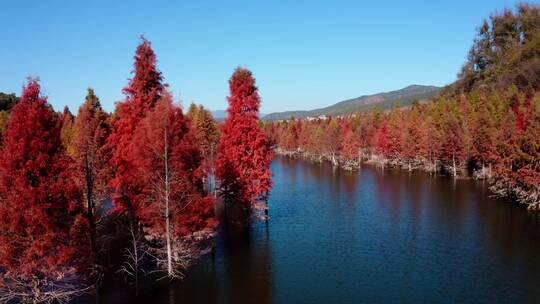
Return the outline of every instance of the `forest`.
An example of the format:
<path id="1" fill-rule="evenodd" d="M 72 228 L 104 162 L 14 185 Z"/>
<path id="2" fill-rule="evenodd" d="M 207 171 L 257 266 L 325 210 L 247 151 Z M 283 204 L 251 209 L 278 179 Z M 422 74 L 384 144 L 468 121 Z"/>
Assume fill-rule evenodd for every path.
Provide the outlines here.
<path id="1" fill-rule="evenodd" d="M 306 158 L 316 161 L 327 160 L 338 166 L 353 170 L 360 168 L 363 162 L 412 170 L 424 170 L 434 174 L 443 173 L 457 178 L 471 175 L 475 178 L 488 179 L 493 191 L 503 197 L 523 203 L 531 210 L 540 210 L 540 9 L 537 5 L 520 4 L 515 11 L 508 9 L 499 14 L 495 14 L 482 23 L 457 81 L 446 87 L 438 97 L 429 102 L 415 102 L 412 106 L 400 108 L 398 104 L 391 110 L 377 110 L 353 113 L 335 117 L 313 117 L 305 119 L 291 119 L 265 124 L 264 128 L 278 153 Z"/>
<path id="2" fill-rule="evenodd" d="M 202 256 L 212 251 L 219 225 L 246 226 L 255 221 L 268 219 L 268 197 L 273 184 L 270 166 L 274 153 L 321 162 L 326 161 L 349 170 L 361 170 L 364 163 L 377 165 L 382 169 L 394 167 L 410 171 L 419 170 L 461 178 L 486 179 L 494 193 L 522 204 L 531 210 L 540 210 L 540 6 L 520 3 L 515 9 L 494 14 L 482 23 L 456 82 L 447 86 L 433 100 L 391 109 L 374 109 L 331 117 L 292 118 L 275 122 L 261 122 L 259 115 L 261 99 L 251 70 L 238 66 L 228 81 L 229 88 L 227 118 L 219 125 L 205 107 L 192 104 L 185 109 L 174 98 L 157 65 L 157 57 L 150 42 L 143 37 L 135 50 L 132 77 L 123 89 L 124 99 L 116 103 L 113 113 L 104 111 L 97 93 L 91 87 L 75 115 L 66 106 L 61 113 L 54 111 L 37 77 L 28 77 L 19 96 L 0 93 L 0 303 L 64 303 L 84 294 L 98 293 L 108 275 L 121 275 L 136 296 L 144 280 L 182 280 L 189 268 Z"/>
<path id="3" fill-rule="evenodd" d="M 56 113 L 42 94 L 38 78 L 28 78 L 19 100 L 13 95 L 2 94 L 2 140 L 0 165 L 0 302 L 47 303 L 65 302 L 84 293 L 98 292 L 103 278 L 107 274 L 118 272 L 124 275 L 137 295 L 143 274 L 152 273 L 154 279 L 182 279 L 187 268 L 202 255 L 211 250 L 219 218 L 213 213 L 218 194 L 223 201 L 225 210 L 231 210 L 223 221 L 244 225 L 254 218 L 264 218 L 265 200 L 271 185 L 269 166 L 272 156 L 269 143 L 258 123 L 260 100 L 252 73 L 244 68 L 236 69 L 229 81 L 230 90 L 228 116 L 219 128 L 206 108 L 192 104 L 186 113 L 173 99 L 156 64 L 157 59 L 149 41 L 143 38 L 135 53 L 133 76 L 123 90 L 125 97 L 111 114 L 104 111 L 94 90 L 90 88 L 75 117 L 66 107 L 62 113 Z M 115 263 L 119 254 L 122 264 Z"/>

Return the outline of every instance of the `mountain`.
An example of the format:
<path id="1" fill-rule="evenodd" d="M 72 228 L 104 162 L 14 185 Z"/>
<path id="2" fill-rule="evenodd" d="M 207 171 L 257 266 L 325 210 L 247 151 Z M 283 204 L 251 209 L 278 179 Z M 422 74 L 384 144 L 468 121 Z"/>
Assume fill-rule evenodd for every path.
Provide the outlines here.
<path id="1" fill-rule="evenodd" d="M 412 85 L 399 90 L 371 95 L 366 95 L 355 98 L 342 101 L 330 106 L 323 108 L 307 111 L 291 111 L 271 113 L 263 117 L 264 120 L 275 120 L 288 119 L 292 116 L 299 118 L 312 117 L 323 115 L 329 115 L 336 116 L 354 112 L 365 111 L 377 107 L 381 109 L 388 109 L 399 103 L 400 106 L 407 106 L 411 104 L 415 101 L 420 101 L 433 98 L 442 88 L 434 86 Z"/>
<path id="2" fill-rule="evenodd" d="M 227 111 L 225 110 L 214 110 L 216 111 L 212 111 L 211 113 L 213 117 L 216 121 L 223 121 L 227 116 Z M 264 117 L 267 115 L 263 113 L 260 113 L 259 115 L 260 117 Z"/>
<path id="3" fill-rule="evenodd" d="M 227 112 L 224 110 L 214 110 L 216 111 L 212 111 L 211 114 L 215 120 L 216 120 L 220 121 L 225 119 L 227 115 Z"/>

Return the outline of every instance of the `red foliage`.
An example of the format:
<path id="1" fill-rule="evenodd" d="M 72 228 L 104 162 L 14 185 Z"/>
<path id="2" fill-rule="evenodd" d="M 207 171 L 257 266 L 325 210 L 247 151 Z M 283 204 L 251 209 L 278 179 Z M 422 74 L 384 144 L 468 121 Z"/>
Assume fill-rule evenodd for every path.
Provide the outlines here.
<path id="1" fill-rule="evenodd" d="M 14 107 L 7 128 L 4 133 L 2 150 L 0 154 L 0 228 L 0 264 L 6 273 L 21 280 L 39 279 L 56 281 L 75 273 L 87 266 L 88 250 L 88 240 L 86 235 L 87 223 L 83 213 L 81 192 L 73 182 L 74 174 L 69 165 L 70 161 L 63 150 L 60 132 L 62 122 L 47 102 L 46 98 L 40 95 L 40 87 L 37 80 L 30 78 L 23 90 L 21 101 Z"/>
<path id="2" fill-rule="evenodd" d="M 284 132 L 282 137 L 280 139 L 280 147 L 290 151 L 295 151 L 298 147 L 298 133 L 296 120 L 292 117 L 291 116 L 291 120 L 287 122 L 286 127 L 288 130 Z"/>
<path id="3" fill-rule="evenodd" d="M 153 110 L 149 111 L 136 130 L 133 139 L 133 147 L 130 151 L 129 159 L 131 159 L 133 180 L 140 192 L 131 194 L 135 214 L 150 235 L 161 237 L 165 235 L 165 202 L 168 198 L 171 223 L 175 236 L 179 237 L 215 226 L 215 222 L 213 218 L 213 198 L 204 197 L 202 178 L 205 173 L 201 165 L 202 157 L 180 107 L 173 105 L 170 97 L 166 95 L 161 99 Z"/>
<path id="4" fill-rule="evenodd" d="M 390 151 L 390 144 L 388 136 L 388 130 L 387 123 L 383 122 L 380 127 L 377 133 L 376 138 L 377 150 L 383 157 L 387 157 Z"/>
<path id="5" fill-rule="evenodd" d="M 357 137 L 350 124 L 346 122 L 344 122 L 342 127 L 343 131 L 343 139 L 341 147 L 341 153 L 346 159 L 353 160 L 358 158 L 360 146 Z"/>
<path id="6" fill-rule="evenodd" d="M 221 192 L 227 202 L 247 206 L 255 204 L 259 200 L 265 200 L 271 185 L 271 174 L 269 167 L 272 155 L 266 136 L 258 124 L 258 115 L 260 100 L 254 78 L 248 69 L 237 68 L 229 81 L 230 90 L 228 116 L 222 125 L 222 133 L 218 149 L 216 168 L 217 176 L 221 183 Z"/>
<path id="7" fill-rule="evenodd" d="M 465 130 L 462 119 L 456 111 L 449 110 L 443 125 L 444 138 L 443 140 L 440 158 L 445 164 L 454 166 L 455 165 L 463 164 L 467 157 L 467 150 L 465 134 Z"/>
<path id="8" fill-rule="evenodd" d="M 77 173 L 77 181 L 79 186 L 83 191 L 84 196 L 86 203 L 86 209 L 90 232 L 91 244 L 95 259 L 98 254 L 96 223 L 99 219 L 96 219 L 96 210 L 100 209 L 101 205 L 110 195 L 110 188 L 108 184 L 111 178 L 112 173 L 108 163 L 110 156 L 110 147 L 106 146 L 106 140 L 110 132 L 110 126 L 108 122 L 109 116 L 101 107 L 98 97 L 95 95 L 93 90 L 89 88 L 85 103 L 80 107 L 73 126 L 72 155 Z"/>
<path id="9" fill-rule="evenodd" d="M 192 103 L 186 116 L 189 119 L 191 132 L 194 134 L 194 140 L 196 144 L 200 149 L 203 157 L 204 158 L 203 165 L 208 176 L 213 175 L 213 171 L 217 145 L 219 138 L 219 128 L 216 122 L 213 118 L 210 112 L 201 105 L 197 106 Z"/>
<path id="10" fill-rule="evenodd" d="M 134 198 L 130 196 L 134 193 L 140 193 L 140 189 L 136 189 L 132 181 L 135 177 L 130 173 L 131 161 L 125 157 L 130 154 L 132 137 L 138 124 L 145 116 L 147 112 L 152 109 L 158 101 L 166 92 L 166 86 L 162 82 L 162 76 L 156 66 L 156 57 L 152 49 L 150 44 L 146 39 L 142 38 L 141 44 L 137 47 L 134 66 L 134 76 L 130 81 L 128 85 L 123 91 L 126 96 L 126 100 L 117 104 L 117 109 L 114 117 L 112 134 L 108 139 L 108 143 L 113 150 L 111 159 L 111 163 L 115 171 L 115 176 L 110 185 L 115 188 L 115 194 L 112 199 L 118 209 L 126 208 L 130 209 Z"/>

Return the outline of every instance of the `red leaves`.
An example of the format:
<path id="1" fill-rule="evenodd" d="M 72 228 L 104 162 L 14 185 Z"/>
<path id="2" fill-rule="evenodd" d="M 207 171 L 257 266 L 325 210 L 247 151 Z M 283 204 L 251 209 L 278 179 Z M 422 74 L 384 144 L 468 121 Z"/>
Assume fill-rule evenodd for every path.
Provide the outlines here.
<path id="1" fill-rule="evenodd" d="M 341 153 L 345 158 L 349 160 L 353 160 L 359 157 L 359 152 L 360 146 L 358 141 L 357 136 L 349 123 L 344 122 L 343 133 L 343 139 L 341 147 Z"/>
<path id="2" fill-rule="evenodd" d="M 203 174 L 201 164 L 202 158 L 200 152 L 194 143 L 189 127 L 180 107 L 173 105 L 169 96 L 164 96 L 140 123 L 133 136 L 133 146 L 132 153 L 128 156 L 132 164 L 133 181 L 141 192 L 132 194 L 134 198 L 132 206 L 136 216 L 152 235 L 161 236 L 165 233 L 165 206 L 168 202 L 172 219 L 172 225 L 177 233 L 176 237 L 180 237 L 203 229 L 212 227 L 213 207 L 213 200 L 205 198 L 202 189 L 202 178 Z"/>
<path id="3" fill-rule="evenodd" d="M 217 144 L 219 140 L 219 131 L 217 123 L 213 118 L 210 112 L 201 105 L 197 107 L 196 105 L 192 103 L 187 114 L 195 142 L 200 149 L 200 151 L 204 159 L 203 164 L 207 176 L 213 171 L 215 157 L 217 148 Z"/>
<path id="4" fill-rule="evenodd" d="M 221 183 L 221 192 L 227 202 L 247 206 L 253 205 L 259 200 L 265 200 L 271 185 L 271 174 L 269 168 L 272 155 L 266 136 L 258 124 L 258 112 L 260 101 L 257 89 L 255 85 L 255 80 L 247 69 L 237 68 L 229 81 L 231 95 L 227 98 L 229 102 L 228 115 L 222 127 L 222 133 L 218 149 L 216 168 L 217 176 Z"/>
<path id="5" fill-rule="evenodd" d="M 60 134 L 61 122 L 44 97 L 40 95 L 40 87 L 36 79 L 29 79 L 23 90 L 21 102 L 14 107 L 5 133 L 0 161 L 0 228 L 0 263 L 7 272 L 25 277 L 36 275 L 51 279 L 55 279 L 55 274 L 79 265 L 84 265 L 87 256 L 85 228 L 87 224 L 82 216 L 81 195 L 79 189 L 71 182 L 75 176 L 63 149 Z"/>
<path id="6" fill-rule="evenodd" d="M 390 148 L 390 144 L 389 140 L 387 123 L 383 122 L 377 133 L 376 137 L 377 149 L 378 152 L 385 157 L 389 156 Z"/>
<path id="7" fill-rule="evenodd" d="M 161 73 L 156 68 L 156 58 L 147 40 L 143 40 L 136 50 L 134 76 L 124 91 L 127 99 L 118 105 L 113 124 L 113 131 L 107 142 L 113 150 L 111 162 L 116 174 L 111 183 L 115 190 L 113 201 L 118 210 L 127 211 L 132 219 L 142 224 L 145 233 L 163 245 L 206 229 L 213 229 L 215 225 L 213 218 L 213 200 L 204 196 L 203 179 L 206 173 L 202 164 L 203 159 L 199 148 L 180 107 L 173 104 L 171 97 L 162 81 Z M 172 235 L 167 232 L 172 230 Z"/>
<path id="8" fill-rule="evenodd" d="M 130 81 L 127 87 L 123 90 L 126 96 L 126 100 L 117 104 L 117 109 L 113 123 L 113 130 L 107 141 L 112 150 L 111 164 L 115 169 L 115 176 L 110 185 L 115 189 L 113 200 L 116 207 L 126 208 L 130 209 L 134 199 L 133 195 L 141 190 L 132 184 L 135 177 L 130 171 L 130 160 L 125 158 L 133 152 L 131 143 L 133 134 L 141 119 L 145 117 L 147 111 L 151 110 L 162 96 L 166 93 L 166 86 L 162 82 L 161 72 L 156 68 L 156 57 L 149 43 L 146 39 L 142 38 L 142 42 L 137 48 L 135 56 L 134 71 L 134 76 Z"/>
<path id="9" fill-rule="evenodd" d="M 492 169 L 498 179 L 502 179 L 512 187 L 518 185 L 517 189 L 531 189 L 540 185 L 540 148 L 538 131 L 540 123 L 540 94 L 540 93 L 491 92 L 488 99 L 485 93 L 471 93 L 449 101 L 444 97 L 429 103 L 414 103 L 409 109 L 397 108 L 385 113 L 375 110 L 332 119 L 324 117 L 283 121 L 264 126 L 267 132 L 285 152 L 303 153 L 306 157 L 316 160 L 326 159 L 336 164 L 334 152 L 336 143 L 342 142 L 339 153 L 341 165 L 347 167 L 351 160 L 361 154 L 370 158 L 370 154 L 382 161 L 390 160 L 391 165 L 407 167 L 411 170 L 422 167 L 430 171 L 435 171 L 442 167 L 457 175 L 459 170 L 464 171 L 466 165 L 471 165 L 478 172 L 477 177 L 491 177 Z M 332 122 L 339 121 L 339 125 Z M 301 131 L 298 127 L 301 123 Z"/>

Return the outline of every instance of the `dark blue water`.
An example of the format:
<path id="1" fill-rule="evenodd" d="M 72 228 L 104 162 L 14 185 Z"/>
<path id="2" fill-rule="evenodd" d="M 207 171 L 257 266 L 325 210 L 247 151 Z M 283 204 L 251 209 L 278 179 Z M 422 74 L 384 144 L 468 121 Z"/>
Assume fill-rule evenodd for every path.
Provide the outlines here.
<path id="1" fill-rule="evenodd" d="M 457 180 L 401 171 L 385 171 L 365 166 L 360 172 L 352 173 L 333 168 L 326 164 L 316 164 L 278 157 L 272 164 L 274 185 L 270 198 L 270 219 L 268 223 L 258 222 L 249 230 L 229 229 L 220 233 L 214 259 L 210 254 L 190 271 L 185 281 L 170 288 L 165 282 L 145 291 L 139 302 L 144 303 L 414 303 L 422 302 L 453 303 L 460 302 L 483 303 L 540 303 L 540 219 L 538 213 L 529 213 L 519 206 L 491 198 L 486 185 L 470 180 Z M 127 301 L 106 294 L 107 303 Z"/>

